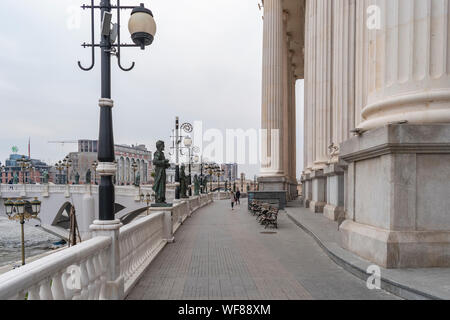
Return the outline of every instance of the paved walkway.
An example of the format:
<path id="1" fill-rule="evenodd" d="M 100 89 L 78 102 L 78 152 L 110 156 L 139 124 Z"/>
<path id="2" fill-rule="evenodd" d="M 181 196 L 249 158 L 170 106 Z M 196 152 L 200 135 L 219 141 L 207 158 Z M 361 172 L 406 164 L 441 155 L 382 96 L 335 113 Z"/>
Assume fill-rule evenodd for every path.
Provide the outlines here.
<path id="1" fill-rule="evenodd" d="M 198 211 L 182 225 L 175 235 L 176 242 L 165 247 L 152 263 L 127 299 L 206 299 L 216 300 L 249 299 L 291 299 L 295 300 L 306 299 L 395 299 L 398 298 L 384 291 L 367 289 L 365 282 L 357 278 L 332 262 L 314 240 L 291 221 L 283 211 L 279 214 L 279 229 L 274 233 L 261 233 L 265 230 L 259 225 L 253 216 L 249 214 L 244 199 L 241 206 L 231 212 L 228 201 L 219 201 Z"/>
<path id="2" fill-rule="evenodd" d="M 381 272 L 382 287 L 385 285 L 393 293 L 406 299 L 437 299 L 450 300 L 450 268 L 440 268 L 390 269 L 380 268 Z M 365 277 L 368 266 L 373 265 L 373 263 L 358 256 L 342 248 L 341 237 L 337 222 L 331 221 L 321 214 L 315 214 L 303 207 L 299 206 L 299 202 L 291 202 L 286 209 L 288 216 L 297 224 L 302 228 L 310 232 L 324 248 L 322 248 L 336 258 L 340 265 L 344 266 L 361 277 Z"/>

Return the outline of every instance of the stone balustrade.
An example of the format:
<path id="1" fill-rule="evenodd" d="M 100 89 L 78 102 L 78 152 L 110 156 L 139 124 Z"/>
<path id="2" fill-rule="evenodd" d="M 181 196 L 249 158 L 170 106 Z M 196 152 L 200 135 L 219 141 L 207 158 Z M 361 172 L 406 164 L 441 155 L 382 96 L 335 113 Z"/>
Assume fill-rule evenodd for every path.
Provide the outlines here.
<path id="1" fill-rule="evenodd" d="M 0 300 L 12 299 L 17 300 L 75 300 L 79 299 L 90 300 L 107 299 L 106 281 L 112 240 L 108 237 L 96 237 L 87 241 L 37 260 L 0 276 Z"/>
<path id="2" fill-rule="evenodd" d="M 163 233 L 164 227 L 164 212 L 156 212 L 135 222 L 125 226 L 120 229 L 119 237 L 120 255 L 120 268 L 121 274 L 124 279 L 124 290 L 125 296 L 137 281 L 140 275 L 147 267 L 153 259 L 161 250 L 166 244 Z"/>
<path id="3" fill-rule="evenodd" d="M 95 221 L 91 228 L 98 230 L 94 237 L 77 245 L 49 255 L 0 276 L 0 300 L 7 299 L 50 300 L 48 299 L 69 300 L 81 299 L 86 300 L 111 299 L 120 299 L 125 297 L 137 282 L 144 271 L 166 244 L 174 241 L 173 235 L 183 222 L 197 210 L 213 201 L 213 193 L 197 196 L 175 203 L 173 207 L 163 208 L 149 208 L 150 214 L 140 218 L 130 224 L 121 227 L 120 221 L 108 223 L 104 221 Z M 24 186 L 13 186 L 18 190 Z"/>

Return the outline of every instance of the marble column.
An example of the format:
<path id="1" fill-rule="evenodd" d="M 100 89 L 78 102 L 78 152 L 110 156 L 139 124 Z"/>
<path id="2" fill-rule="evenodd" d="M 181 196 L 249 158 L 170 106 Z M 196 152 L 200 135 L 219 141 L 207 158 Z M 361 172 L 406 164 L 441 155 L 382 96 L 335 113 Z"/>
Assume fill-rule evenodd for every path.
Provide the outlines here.
<path id="1" fill-rule="evenodd" d="M 332 79 L 332 120 L 331 124 L 332 136 L 329 152 L 329 165 L 324 169 L 324 173 L 327 178 L 327 203 L 324 209 L 324 215 L 331 220 L 341 220 L 344 216 L 344 172 L 342 167 L 339 163 L 339 145 L 351 136 L 350 130 L 354 129 L 355 123 L 355 79 L 354 75 L 355 69 L 355 16 L 356 0 L 335 0 L 333 7 L 333 47 L 332 54 L 333 58 Z"/>
<path id="2" fill-rule="evenodd" d="M 326 203 L 326 178 L 323 174 L 323 170 L 327 165 L 329 159 L 328 154 L 328 147 L 332 138 L 331 124 L 332 60 L 332 14 L 333 2 L 326 0 L 309 0 L 307 3 L 306 14 L 307 18 L 306 25 L 309 34 L 307 36 L 306 55 L 307 59 L 305 63 L 307 66 L 305 77 L 308 82 L 307 88 L 308 104 L 306 114 L 306 125 L 309 130 L 307 133 L 308 155 L 308 168 L 312 182 L 312 198 L 309 206 L 311 211 L 321 214 Z"/>
<path id="3" fill-rule="evenodd" d="M 404 122 L 419 124 L 432 123 L 450 123 L 450 34 L 449 13 L 450 9 L 448 0 L 374 0 L 370 1 L 365 0 L 365 8 L 372 4 L 380 7 L 381 21 L 380 29 L 367 30 L 368 35 L 364 37 L 362 51 L 368 54 L 367 96 L 367 101 L 361 113 L 363 122 L 357 126 L 364 131 L 380 127 L 389 123 Z"/>
<path id="4" fill-rule="evenodd" d="M 340 158 L 348 163 L 347 182 L 348 187 L 346 221 L 340 226 L 343 247 L 383 267 L 396 268 L 450 267 L 450 224 L 448 191 L 450 187 L 450 49 L 449 0 L 357 0 L 356 99 L 356 109 L 361 108 L 361 122 L 357 127 L 361 134 L 341 143 Z M 367 8 L 372 14 L 372 18 L 366 20 Z M 378 13 L 380 24 L 369 22 L 377 20 Z"/>
<path id="5" fill-rule="evenodd" d="M 284 90 L 283 86 L 285 73 L 283 69 L 284 55 L 285 52 L 284 47 L 285 42 L 283 20 L 282 0 L 265 0 L 264 5 L 263 48 L 262 112 L 262 124 L 263 133 L 261 149 L 262 153 L 261 177 L 284 177 L 283 148 L 283 127 L 284 113 L 283 102 Z"/>
<path id="6" fill-rule="evenodd" d="M 317 61 L 316 75 L 317 73 L 315 94 L 316 100 L 314 111 L 316 115 L 314 125 L 316 133 L 316 149 L 313 169 L 318 170 L 323 169 L 326 165 L 328 161 L 328 147 L 331 140 L 331 84 L 332 58 L 331 54 L 332 50 L 332 12 L 333 2 L 326 0 L 316 0 L 317 5 L 316 24 L 317 32 L 314 39 L 317 43 Z"/>
<path id="7" fill-rule="evenodd" d="M 316 151 L 315 115 L 316 96 L 315 91 L 316 91 L 317 59 L 316 51 L 317 45 L 316 39 L 317 23 L 316 24 L 317 16 L 317 2 L 314 0 L 307 0 L 306 7 L 306 19 L 305 26 L 306 32 L 305 55 L 305 117 L 304 121 L 305 133 L 305 151 L 306 157 L 305 161 L 306 173 L 312 172 L 314 164 L 314 159 Z"/>

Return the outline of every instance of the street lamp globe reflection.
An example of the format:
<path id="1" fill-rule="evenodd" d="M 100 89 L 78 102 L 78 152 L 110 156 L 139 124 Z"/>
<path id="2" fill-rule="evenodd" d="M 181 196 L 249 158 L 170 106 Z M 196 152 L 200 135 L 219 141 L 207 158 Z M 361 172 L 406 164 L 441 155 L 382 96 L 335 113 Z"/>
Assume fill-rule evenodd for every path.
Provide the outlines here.
<path id="1" fill-rule="evenodd" d="M 143 3 L 141 3 L 140 6 L 136 7 L 132 10 L 128 25 L 129 31 L 131 35 L 132 40 L 136 45 L 140 46 L 143 51 L 147 45 L 151 45 L 154 39 L 156 32 L 156 24 L 152 14 L 151 10 L 145 8 Z"/>

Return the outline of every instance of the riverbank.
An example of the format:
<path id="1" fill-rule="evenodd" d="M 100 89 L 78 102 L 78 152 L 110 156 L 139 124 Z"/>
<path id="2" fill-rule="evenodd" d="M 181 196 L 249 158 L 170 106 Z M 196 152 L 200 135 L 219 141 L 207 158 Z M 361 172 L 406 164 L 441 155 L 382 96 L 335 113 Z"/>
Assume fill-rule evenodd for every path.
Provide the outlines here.
<path id="1" fill-rule="evenodd" d="M 6 217 L 0 215 L 0 267 L 2 270 L 4 266 L 14 265 L 18 261 L 20 265 L 21 257 L 21 227 L 19 222 L 11 221 Z M 61 240 L 58 238 L 34 226 L 39 224 L 39 221 L 35 220 L 31 220 L 25 224 L 25 255 L 27 261 L 33 257 L 40 256 L 40 255 L 53 252 L 51 248 L 53 243 Z"/>

